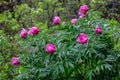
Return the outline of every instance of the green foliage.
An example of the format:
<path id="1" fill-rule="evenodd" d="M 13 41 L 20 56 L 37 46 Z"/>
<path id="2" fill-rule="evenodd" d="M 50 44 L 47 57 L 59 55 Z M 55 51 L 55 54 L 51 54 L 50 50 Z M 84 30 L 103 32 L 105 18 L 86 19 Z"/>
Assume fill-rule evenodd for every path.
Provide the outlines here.
<path id="1" fill-rule="evenodd" d="M 13 77 L 17 74 L 18 75 L 15 71 L 17 70 L 14 69 L 13 71 L 13 68 L 11 64 L 11 57 L 14 56 L 18 56 L 18 54 L 20 54 L 19 50 L 18 46 L 19 48 L 19 44 L 16 43 L 18 42 L 13 41 L 13 37 L 10 37 L 5 34 L 1 29 L 0 31 L 0 35 L 1 33 L 0 38 L 0 80 L 4 80 L 13 79 Z"/>
<path id="2" fill-rule="evenodd" d="M 14 79 L 19 80 L 27 79 L 32 80 L 36 79 L 47 80 L 62 80 L 60 79 L 67 80 L 80 80 L 78 79 L 85 80 L 98 80 L 107 79 L 112 80 L 119 79 L 120 75 L 116 73 L 120 73 L 119 68 L 120 68 L 119 59 L 119 55 L 118 57 L 119 52 L 114 49 L 115 44 L 116 40 L 113 39 L 118 38 L 118 35 L 114 36 L 117 32 L 114 28 L 113 25 L 118 25 L 119 24 L 115 22 L 112 26 L 109 20 L 102 20 L 97 12 L 92 12 L 90 11 L 87 17 L 83 19 L 79 19 L 75 25 L 65 24 L 67 25 L 63 26 L 59 25 L 54 27 L 49 30 L 46 30 L 40 31 L 38 35 L 34 36 L 28 36 L 27 39 L 19 41 L 20 46 L 21 48 L 20 49 L 23 54 L 19 55 L 20 59 L 20 67 L 18 67 L 19 75 Z M 85 33 L 88 37 L 88 43 L 84 45 L 82 45 L 76 42 L 76 40 L 80 33 Z M 51 55 L 46 53 L 45 51 L 45 47 L 47 43 L 51 43 L 55 45 L 56 49 L 55 53 Z M 94 30 L 97 25 L 101 27 L 102 29 L 102 34 L 98 35 L 95 34 L 93 30 Z M 114 27 L 119 28 L 116 26 Z M 112 30 L 113 32 L 110 31 Z"/>
<path id="3" fill-rule="evenodd" d="M 34 6 L 37 8 L 32 8 L 27 4 L 23 4 L 14 6 L 13 11 L 14 12 L 10 12 L 8 9 L 8 11 L 4 11 L 4 12 L 0 14 L 1 18 L 0 20 L 0 24 L 3 24 L 2 29 L 7 33 L 12 35 L 18 31 L 21 29 L 19 28 L 26 27 L 28 28 L 32 26 L 37 26 L 42 29 L 46 29 L 47 27 L 47 23 L 45 24 L 43 24 L 40 20 L 41 15 L 43 11 L 43 10 L 40 5 L 41 5 L 41 2 L 39 2 L 38 1 L 37 6 Z"/>

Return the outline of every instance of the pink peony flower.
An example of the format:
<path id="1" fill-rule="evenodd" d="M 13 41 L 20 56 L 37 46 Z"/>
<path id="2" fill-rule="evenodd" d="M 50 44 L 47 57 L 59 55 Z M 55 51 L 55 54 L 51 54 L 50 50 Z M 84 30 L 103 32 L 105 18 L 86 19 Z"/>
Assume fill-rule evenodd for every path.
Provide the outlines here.
<path id="1" fill-rule="evenodd" d="M 40 30 L 36 27 L 32 27 L 28 32 L 28 35 L 37 35 L 39 31 Z"/>
<path id="2" fill-rule="evenodd" d="M 20 34 L 21 39 L 22 38 L 26 38 L 27 34 L 27 30 L 24 28 L 22 28 L 22 30 Z"/>
<path id="3" fill-rule="evenodd" d="M 117 21 L 120 22 L 120 18 L 117 18 Z"/>
<path id="4" fill-rule="evenodd" d="M 96 34 L 101 34 L 102 32 L 101 28 L 100 27 L 96 27 L 94 31 Z"/>
<path id="5" fill-rule="evenodd" d="M 46 52 L 49 54 L 53 54 L 55 51 L 55 46 L 53 44 L 49 43 L 46 45 Z"/>
<path id="6" fill-rule="evenodd" d="M 79 18 L 83 18 L 86 17 L 86 13 L 88 10 L 89 9 L 87 5 L 82 5 L 84 6 L 80 6 L 78 14 L 79 14 Z"/>
<path id="7" fill-rule="evenodd" d="M 88 40 L 88 37 L 83 33 L 82 32 L 78 38 L 77 37 L 77 42 L 83 45 L 84 44 L 86 44 Z"/>
<path id="8" fill-rule="evenodd" d="M 13 66 L 19 66 L 19 59 L 15 57 L 14 56 L 11 60 Z"/>
<path id="9" fill-rule="evenodd" d="M 57 16 L 55 16 L 53 20 L 53 24 L 56 25 L 60 23 L 60 18 Z"/>
<path id="10" fill-rule="evenodd" d="M 75 24 L 77 22 L 77 18 L 76 20 L 75 18 L 71 20 L 71 24 Z"/>
<path id="11" fill-rule="evenodd" d="M 80 6 L 79 12 L 83 13 L 81 14 L 86 14 L 86 13 L 88 10 L 89 9 L 87 5 L 82 5 L 84 6 Z"/>

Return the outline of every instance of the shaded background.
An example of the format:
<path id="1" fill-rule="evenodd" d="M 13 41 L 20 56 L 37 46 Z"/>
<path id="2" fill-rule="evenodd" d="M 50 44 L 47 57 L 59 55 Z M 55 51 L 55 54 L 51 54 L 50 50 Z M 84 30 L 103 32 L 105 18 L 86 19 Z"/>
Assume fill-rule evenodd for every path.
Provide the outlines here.
<path id="1" fill-rule="evenodd" d="M 60 16 L 60 17 L 63 21 L 67 21 L 73 18 L 77 18 L 78 17 L 77 14 L 80 5 L 87 4 L 89 7 L 91 11 L 97 11 L 101 12 L 101 17 L 107 19 L 115 19 L 119 17 L 120 17 L 120 1 L 118 0 L 1 0 L 0 3 L 0 29 L 2 29 L 7 33 L 11 35 L 12 35 L 18 31 L 21 29 L 19 28 L 26 27 L 37 26 L 41 28 L 42 29 L 48 28 L 52 26 L 52 20 L 54 16 Z"/>

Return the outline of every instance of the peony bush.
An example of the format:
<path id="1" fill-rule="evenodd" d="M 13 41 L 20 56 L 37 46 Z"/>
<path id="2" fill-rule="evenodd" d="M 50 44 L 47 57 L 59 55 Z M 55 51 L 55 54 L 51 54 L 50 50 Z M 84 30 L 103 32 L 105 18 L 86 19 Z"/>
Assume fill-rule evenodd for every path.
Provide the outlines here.
<path id="1" fill-rule="evenodd" d="M 116 42 L 116 40 L 120 37 L 118 36 L 119 32 L 115 30 L 119 29 L 118 28 L 118 26 L 112 27 L 113 26 L 108 20 L 104 20 L 100 18 L 100 15 L 96 12 L 88 11 L 88 9 L 87 5 L 85 5 L 79 8 L 80 13 L 77 15 L 83 15 L 81 14 L 87 15 L 83 18 L 78 18 L 77 20 L 66 23 L 65 23 L 63 27 L 61 23 L 60 25 L 60 18 L 58 17 L 54 17 L 53 21 L 54 27 L 49 30 L 45 30 L 39 31 L 39 29 L 37 28 L 31 28 L 30 31 L 30 35 L 34 35 L 35 32 L 35 36 L 28 36 L 24 39 L 21 39 L 18 43 L 20 44 L 20 49 L 23 54 L 19 54 L 19 60 L 18 62 L 18 58 L 12 59 L 12 63 L 15 67 L 16 65 L 18 66 L 13 68 L 17 68 L 16 71 L 20 75 L 18 75 L 14 78 L 17 80 L 68 80 L 119 80 L 120 78 L 120 74 L 119 76 L 120 70 L 120 65 L 119 60 L 120 62 L 119 55 L 119 51 L 114 49 Z M 22 30 L 24 34 L 24 32 L 26 33 L 25 29 L 24 31 Z M 19 36 L 22 38 L 25 38 L 23 37 Z M 26 35 L 25 33 L 23 36 Z"/>

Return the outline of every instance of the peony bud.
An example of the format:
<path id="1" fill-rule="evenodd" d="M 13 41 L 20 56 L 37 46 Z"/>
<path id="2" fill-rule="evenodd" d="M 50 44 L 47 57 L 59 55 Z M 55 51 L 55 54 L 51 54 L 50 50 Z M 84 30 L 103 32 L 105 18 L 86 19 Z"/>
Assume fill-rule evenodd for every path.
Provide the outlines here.
<path id="1" fill-rule="evenodd" d="M 100 27 L 96 27 L 94 31 L 96 34 L 101 34 L 102 32 L 101 28 Z"/>

